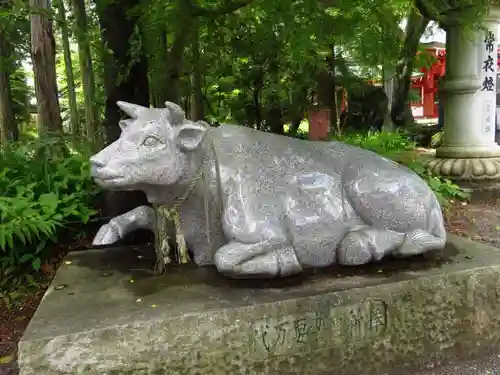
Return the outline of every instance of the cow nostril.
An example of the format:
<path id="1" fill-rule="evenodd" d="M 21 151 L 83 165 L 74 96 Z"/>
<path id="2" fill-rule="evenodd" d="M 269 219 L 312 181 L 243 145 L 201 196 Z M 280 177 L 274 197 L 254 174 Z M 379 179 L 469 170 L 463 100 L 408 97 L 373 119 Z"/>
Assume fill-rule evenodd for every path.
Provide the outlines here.
<path id="1" fill-rule="evenodd" d="M 99 168 L 105 166 L 105 163 L 102 162 L 98 160 L 94 159 L 91 158 L 90 160 L 91 166 L 95 168 Z"/>

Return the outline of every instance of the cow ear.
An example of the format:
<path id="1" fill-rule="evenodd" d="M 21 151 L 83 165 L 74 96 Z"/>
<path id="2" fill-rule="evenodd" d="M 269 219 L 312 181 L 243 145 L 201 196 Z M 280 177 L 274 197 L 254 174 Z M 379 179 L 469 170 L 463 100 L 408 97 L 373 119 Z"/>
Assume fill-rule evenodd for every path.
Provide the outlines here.
<path id="1" fill-rule="evenodd" d="M 119 122 L 119 126 L 122 131 L 126 130 L 129 126 L 131 124 L 132 120 L 128 119 L 124 120 L 120 120 Z"/>
<path id="2" fill-rule="evenodd" d="M 184 110 L 180 106 L 175 103 L 167 101 L 165 104 L 166 109 L 168 110 L 171 117 L 172 122 L 174 125 L 181 124 L 183 123 L 185 119 L 186 119 Z"/>
<path id="3" fill-rule="evenodd" d="M 191 151 L 196 149 L 200 145 L 203 140 L 207 130 L 205 126 L 192 123 L 186 123 L 177 127 L 177 144 L 180 149 L 184 151 Z"/>

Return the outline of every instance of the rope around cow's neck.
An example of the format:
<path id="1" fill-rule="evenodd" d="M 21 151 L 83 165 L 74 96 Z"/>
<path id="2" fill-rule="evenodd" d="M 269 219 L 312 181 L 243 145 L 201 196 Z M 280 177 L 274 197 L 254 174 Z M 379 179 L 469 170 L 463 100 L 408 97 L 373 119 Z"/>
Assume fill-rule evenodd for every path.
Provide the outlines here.
<path id="1" fill-rule="evenodd" d="M 173 229 L 178 256 L 177 258 L 179 263 L 184 264 L 190 261 L 184 235 L 181 229 L 181 225 L 179 213 L 179 209 L 183 203 L 187 200 L 199 181 L 204 181 L 204 193 L 205 229 L 207 240 L 211 244 L 209 205 L 209 189 L 204 171 L 205 163 L 210 162 L 210 152 L 207 151 L 194 178 L 188 185 L 184 194 L 179 197 L 173 205 L 169 206 L 162 204 L 154 205 L 156 215 L 155 236 L 155 245 L 156 259 L 155 272 L 162 275 L 165 271 L 166 267 L 172 260 L 169 255 L 171 251 L 169 242 L 170 238 L 169 232 Z M 220 171 L 213 141 L 211 139 L 207 139 L 208 144 L 214 156 L 215 170 L 216 168 L 217 189 L 220 190 Z"/>

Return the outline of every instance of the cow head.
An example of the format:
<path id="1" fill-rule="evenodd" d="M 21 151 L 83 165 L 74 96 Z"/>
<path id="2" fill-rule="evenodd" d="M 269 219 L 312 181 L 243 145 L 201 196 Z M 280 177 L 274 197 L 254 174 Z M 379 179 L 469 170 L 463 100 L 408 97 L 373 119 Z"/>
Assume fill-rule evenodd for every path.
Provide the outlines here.
<path id="1" fill-rule="evenodd" d="M 122 131 L 120 138 L 89 159 L 92 166 L 92 176 L 99 185 L 107 189 L 120 190 L 141 190 L 148 185 L 174 185 L 185 176 L 192 168 L 197 152 L 201 152 L 199 147 L 202 142 L 207 130 L 205 126 L 186 120 L 184 112 L 180 106 L 170 102 L 166 102 L 166 108 L 148 108 L 125 102 L 117 102 L 118 106 L 131 118 L 122 120 L 119 124 Z"/>

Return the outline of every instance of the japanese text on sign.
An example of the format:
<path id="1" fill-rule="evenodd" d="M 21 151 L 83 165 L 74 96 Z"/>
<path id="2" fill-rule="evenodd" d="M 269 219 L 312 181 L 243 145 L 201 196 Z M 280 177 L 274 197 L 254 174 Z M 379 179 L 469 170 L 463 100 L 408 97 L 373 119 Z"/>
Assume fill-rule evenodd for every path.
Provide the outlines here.
<path id="1" fill-rule="evenodd" d="M 484 132 L 494 137 L 495 128 L 496 102 L 497 59 L 497 46 L 495 33 L 490 30 L 485 33 L 485 34 L 480 43 L 480 81 L 482 120 L 482 128 Z"/>
<path id="2" fill-rule="evenodd" d="M 494 32 L 488 31 L 484 38 L 484 52 L 486 52 L 486 56 L 483 60 L 482 67 L 482 80 L 481 91 L 493 92 L 495 91 L 496 77 L 496 73 L 497 57 L 494 53 L 495 47 L 495 37 Z"/>

